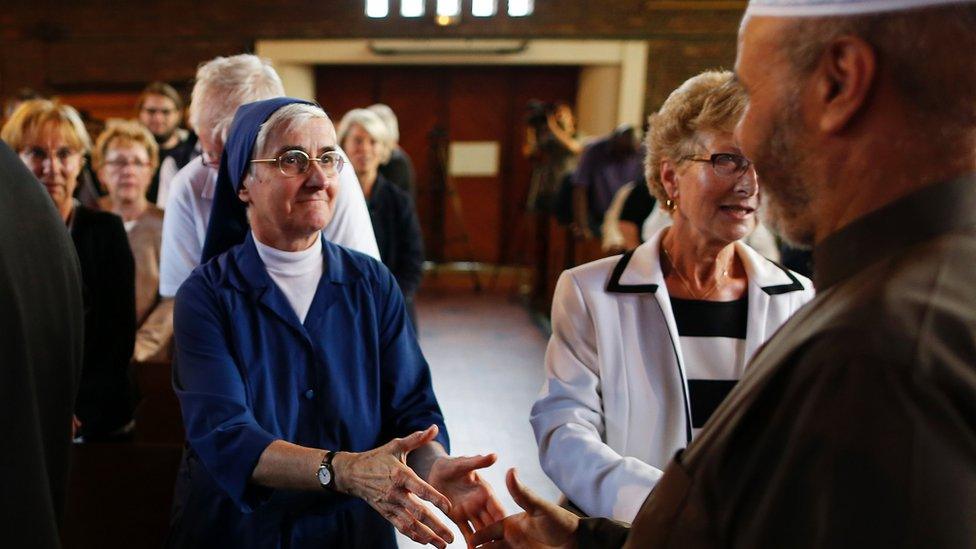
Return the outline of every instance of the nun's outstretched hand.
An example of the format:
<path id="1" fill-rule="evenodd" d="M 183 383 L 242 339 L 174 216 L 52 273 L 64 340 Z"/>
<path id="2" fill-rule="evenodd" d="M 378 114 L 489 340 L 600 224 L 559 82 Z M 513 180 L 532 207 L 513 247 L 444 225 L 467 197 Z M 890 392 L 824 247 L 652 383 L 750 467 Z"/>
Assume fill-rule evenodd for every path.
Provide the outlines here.
<path id="1" fill-rule="evenodd" d="M 421 500 L 429 501 L 447 515 L 451 517 L 451 501 L 418 476 L 407 464 L 407 457 L 409 453 L 432 442 L 438 431 L 435 425 L 426 430 L 416 432 L 406 437 L 394 439 L 388 443 L 367 452 L 337 452 L 333 460 L 336 489 L 340 492 L 358 497 L 364 500 L 406 536 L 417 542 L 443 548 L 453 541 L 452 533 Z"/>
<path id="2" fill-rule="evenodd" d="M 466 540 L 470 541 L 473 532 L 504 518 L 505 514 L 490 485 L 477 473 L 478 469 L 486 468 L 496 462 L 497 456 L 492 454 L 467 457 L 457 457 L 443 456 L 434 461 L 427 478 L 432 486 L 448 497 L 452 504 L 451 511 L 448 515 L 458 527 Z"/>

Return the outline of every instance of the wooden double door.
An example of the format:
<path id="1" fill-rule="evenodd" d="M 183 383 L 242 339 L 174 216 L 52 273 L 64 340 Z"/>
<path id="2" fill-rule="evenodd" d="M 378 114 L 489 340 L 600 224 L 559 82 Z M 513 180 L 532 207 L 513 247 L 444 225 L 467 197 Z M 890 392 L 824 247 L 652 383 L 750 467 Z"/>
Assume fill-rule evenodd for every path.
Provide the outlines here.
<path id="1" fill-rule="evenodd" d="M 429 259 L 436 261 L 472 260 L 489 263 L 511 263 L 525 260 L 532 252 L 521 246 L 533 240 L 529 233 L 519 235 L 532 165 L 521 153 L 525 132 L 526 105 L 532 99 L 573 103 L 576 95 L 580 68 L 561 66 L 339 66 L 316 67 L 317 100 L 337 123 L 348 110 L 380 103 L 388 104 L 398 116 L 401 147 L 410 155 L 417 173 L 417 206 Z M 497 142 L 499 154 L 497 174 L 493 176 L 455 177 L 451 180 L 462 205 L 460 220 L 445 193 L 435 143 L 445 139 L 451 142 Z M 469 235 L 470 247 L 464 245 L 460 237 L 464 230 Z"/>

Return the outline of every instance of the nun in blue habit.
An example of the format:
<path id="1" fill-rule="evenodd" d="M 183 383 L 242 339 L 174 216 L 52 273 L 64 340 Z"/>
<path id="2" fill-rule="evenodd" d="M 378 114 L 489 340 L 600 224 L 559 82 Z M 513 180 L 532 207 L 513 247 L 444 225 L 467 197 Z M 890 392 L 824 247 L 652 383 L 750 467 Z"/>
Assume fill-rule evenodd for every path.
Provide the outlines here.
<path id="1" fill-rule="evenodd" d="M 444 547 L 454 535 L 420 500 L 429 500 L 448 515 L 464 536 L 505 516 L 500 505 L 476 470 L 494 463 L 495 455 L 450 458 L 444 421 L 432 388 L 429 369 L 420 351 L 395 279 L 379 261 L 323 240 L 321 230 L 331 218 L 342 160 L 336 152 L 335 131 L 326 114 L 315 104 L 287 97 L 246 104 L 237 111 L 223 154 L 202 263 L 177 292 L 175 310 L 176 359 L 172 381 L 183 412 L 187 444 L 177 481 L 168 547 L 300 548 L 305 547 L 396 547 L 393 526 L 416 541 Z"/>

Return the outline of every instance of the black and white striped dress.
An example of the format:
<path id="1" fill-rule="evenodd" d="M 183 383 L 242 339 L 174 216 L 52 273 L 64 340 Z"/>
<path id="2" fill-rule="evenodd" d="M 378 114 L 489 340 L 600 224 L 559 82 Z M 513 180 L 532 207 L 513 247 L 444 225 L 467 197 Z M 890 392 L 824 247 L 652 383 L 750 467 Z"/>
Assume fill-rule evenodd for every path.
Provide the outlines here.
<path id="1" fill-rule="evenodd" d="M 693 435 L 697 435 L 708 419 L 741 377 L 746 363 L 745 346 L 748 310 L 748 302 L 745 296 L 737 300 L 722 302 L 671 298 L 671 303 L 678 331 L 679 339 L 688 385 L 692 419 Z"/>

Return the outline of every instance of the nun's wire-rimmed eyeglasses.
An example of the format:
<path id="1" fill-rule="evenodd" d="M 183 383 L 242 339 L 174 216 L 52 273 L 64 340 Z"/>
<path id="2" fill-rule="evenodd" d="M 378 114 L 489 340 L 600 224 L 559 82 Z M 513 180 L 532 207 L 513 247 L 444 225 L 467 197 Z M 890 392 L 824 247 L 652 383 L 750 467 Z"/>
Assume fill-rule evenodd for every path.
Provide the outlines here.
<path id="1" fill-rule="evenodd" d="M 282 174 L 289 177 L 299 176 L 308 172 L 312 162 L 318 162 L 327 176 L 334 177 L 340 173 L 345 163 L 343 157 L 336 151 L 327 151 L 316 157 L 312 157 L 303 150 L 294 149 L 285 151 L 275 158 L 250 160 L 251 163 L 275 163 Z"/>

